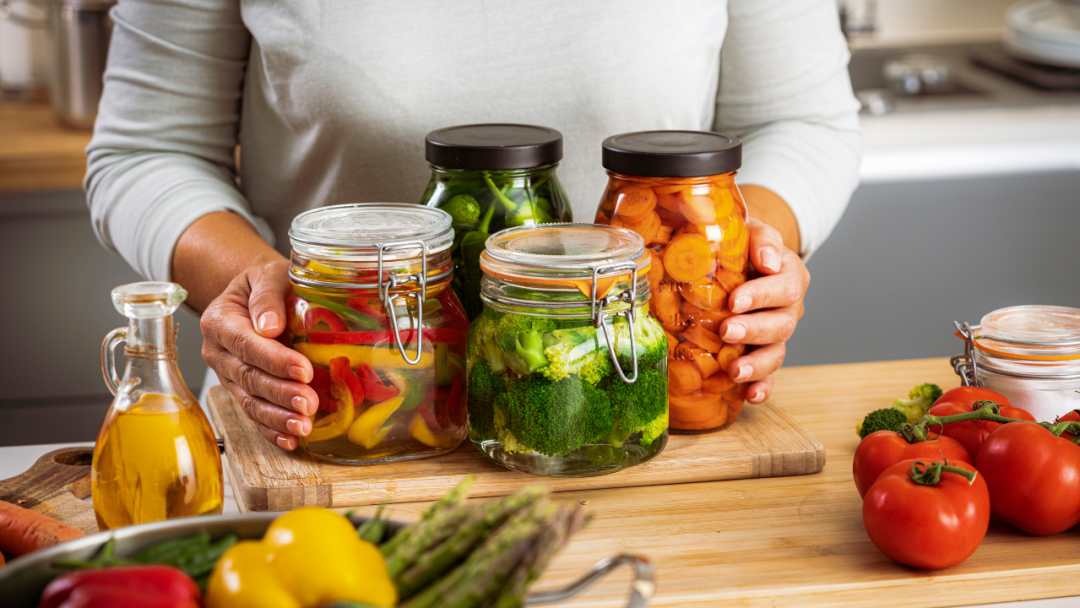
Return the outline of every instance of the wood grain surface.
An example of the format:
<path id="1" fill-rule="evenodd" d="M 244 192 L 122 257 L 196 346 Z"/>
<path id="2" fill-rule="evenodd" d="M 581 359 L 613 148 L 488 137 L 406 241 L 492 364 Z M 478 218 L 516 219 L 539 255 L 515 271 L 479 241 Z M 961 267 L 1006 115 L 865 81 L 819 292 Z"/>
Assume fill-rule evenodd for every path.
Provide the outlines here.
<path id="1" fill-rule="evenodd" d="M 407 502 L 437 499 L 468 475 L 477 476 L 471 494 L 478 497 L 503 496 L 538 478 L 507 470 L 489 460 L 467 442 L 455 452 L 435 458 L 359 467 L 325 463 L 300 453 L 286 453 L 267 442 L 225 388 L 217 387 L 210 390 L 208 406 L 216 428 L 224 437 L 231 481 L 242 510 L 284 510 L 306 505 L 345 507 L 382 502 Z M 554 491 L 643 486 L 816 473 L 824 467 L 824 448 L 814 437 L 773 402 L 746 406 L 738 419 L 720 432 L 693 436 L 671 436 L 665 450 L 653 460 L 615 474 L 596 477 L 548 480 Z"/>
<path id="2" fill-rule="evenodd" d="M 93 448 L 84 447 L 71 447 L 49 452 L 38 459 L 32 467 L 20 475 L 0 481 L 0 499 L 61 521 L 87 534 L 99 532 L 91 503 L 82 500 L 90 496 L 90 479 Z"/>
<path id="3" fill-rule="evenodd" d="M 91 138 L 91 132 L 66 129 L 57 122 L 47 102 L 26 102 L 1 101 L 0 106 L 0 187 L 0 192 L 19 191 L 81 189 L 86 169 L 86 156 L 84 151 Z"/>
<path id="4" fill-rule="evenodd" d="M 1053 537 L 1035 538 L 1002 524 L 994 524 L 982 546 L 964 564 L 934 573 L 896 565 L 869 542 L 861 521 L 861 502 L 850 475 L 853 456 L 858 440 L 853 427 L 870 410 L 885 407 L 919 383 L 936 382 L 947 390 L 959 384 L 946 359 L 921 360 L 781 369 L 776 379 L 774 400 L 825 444 L 827 465 L 818 475 L 569 492 L 556 495 L 556 499 L 582 503 L 596 518 L 552 563 L 536 589 L 564 586 L 601 558 L 624 551 L 647 555 L 655 565 L 658 587 L 652 606 L 777 607 L 781 606 L 904 607 L 955 606 L 1075 595 L 1080 593 L 1080 532 L 1076 529 Z M 559 605 L 582 608 L 625 606 L 629 575 L 623 571 L 604 580 L 579 597 Z M 429 503 L 394 504 L 395 518 L 407 521 L 416 518 Z M 363 508 L 360 513 L 371 514 L 375 508 Z"/>

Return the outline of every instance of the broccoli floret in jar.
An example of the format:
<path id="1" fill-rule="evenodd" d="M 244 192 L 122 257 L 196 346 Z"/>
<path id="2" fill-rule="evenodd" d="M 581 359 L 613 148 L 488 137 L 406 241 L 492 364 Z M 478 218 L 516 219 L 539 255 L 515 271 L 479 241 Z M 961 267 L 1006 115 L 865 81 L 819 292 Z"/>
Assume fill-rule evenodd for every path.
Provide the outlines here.
<path id="1" fill-rule="evenodd" d="M 639 311 L 635 319 L 634 327 L 636 328 L 635 338 L 638 363 L 639 368 L 650 368 L 667 359 L 668 353 L 668 344 L 666 335 L 661 326 L 654 320 L 650 320 L 645 311 Z M 613 334 L 618 358 L 627 374 L 632 369 L 630 335 L 630 326 L 623 316 L 614 321 L 614 331 L 608 328 L 609 335 Z M 605 340 L 601 335 L 600 340 Z"/>
<path id="2" fill-rule="evenodd" d="M 593 385 L 600 383 L 606 376 L 613 372 L 609 352 L 598 340 L 596 329 L 592 327 L 575 328 L 550 331 L 544 335 L 545 348 L 544 353 L 548 362 L 548 366 L 539 370 L 544 376 L 553 381 L 557 381 L 575 375 Z"/>
<path id="3" fill-rule="evenodd" d="M 470 431 L 476 440 L 489 440 L 494 438 L 496 434 L 495 423 L 494 404 L 499 395 L 503 394 L 506 389 L 504 377 L 492 371 L 491 367 L 486 359 L 480 358 L 472 367 L 468 373 L 467 386 L 467 406 Z"/>
<path id="4" fill-rule="evenodd" d="M 649 445 L 667 428 L 668 412 L 668 398 L 666 374 L 653 368 L 639 368 L 638 376 L 634 384 L 627 384 L 618 377 L 613 377 L 607 390 L 616 419 L 616 426 L 609 438 L 612 444 L 618 447 L 631 435 L 637 432 L 642 432 L 641 444 Z"/>
<path id="5" fill-rule="evenodd" d="M 549 456 L 561 456 L 602 440 L 611 432 L 614 422 L 614 414 L 607 394 L 577 377 L 569 377 L 555 382 L 537 373 L 509 381 L 508 390 L 496 399 L 495 427 L 505 450 L 509 441 L 502 441 L 503 437 L 512 437 L 517 451 L 531 450 Z"/>

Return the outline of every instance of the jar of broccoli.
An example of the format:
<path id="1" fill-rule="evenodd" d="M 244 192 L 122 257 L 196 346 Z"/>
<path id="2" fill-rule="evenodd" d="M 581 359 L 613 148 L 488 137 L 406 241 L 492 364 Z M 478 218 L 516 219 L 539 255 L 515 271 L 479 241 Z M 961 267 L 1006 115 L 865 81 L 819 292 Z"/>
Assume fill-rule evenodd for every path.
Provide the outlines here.
<path id="1" fill-rule="evenodd" d="M 528 226 L 504 230 L 490 237 L 481 256 L 483 312 L 469 328 L 466 355 L 469 436 L 478 449 L 506 468 L 531 474 L 555 477 L 585 477 L 615 472 L 656 457 L 667 443 L 667 379 L 668 340 L 659 322 L 648 312 L 650 258 L 639 235 L 620 227 L 573 224 L 563 226 Z"/>
<path id="2" fill-rule="evenodd" d="M 443 209 L 450 214 L 455 235 L 451 253 L 455 266 L 453 287 L 471 320 L 481 312 L 479 256 L 489 235 L 505 228 L 572 221 L 570 205 L 556 175 L 556 168 L 562 157 L 562 135 L 554 129 L 519 124 L 478 124 L 444 128 L 428 133 L 426 140 L 426 158 L 431 165 L 432 176 L 420 204 Z"/>

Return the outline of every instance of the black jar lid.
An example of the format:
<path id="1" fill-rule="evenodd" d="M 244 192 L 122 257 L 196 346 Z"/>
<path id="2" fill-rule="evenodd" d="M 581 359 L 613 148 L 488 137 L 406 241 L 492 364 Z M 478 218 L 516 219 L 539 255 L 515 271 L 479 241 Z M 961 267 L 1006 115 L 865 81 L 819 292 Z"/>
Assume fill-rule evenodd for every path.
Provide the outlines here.
<path id="1" fill-rule="evenodd" d="M 738 170 L 742 161 L 742 142 L 735 137 L 712 132 L 664 130 L 627 133 L 609 137 L 603 141 L 602 164 L 608 170 L 625 175 L 645 177 L 696 177 L 718 175 Z"/>
<path id="2" fill-rule="evenodd" d="M 476 124 L 449 127 L 433 131 L 426 136 L 426 160 L 437 167 L 458 170 L 503 170 L 528 169 L 558 163 L 562 158 L 562 134 L 557 130 L 545 127 L 517 124 Z"/>

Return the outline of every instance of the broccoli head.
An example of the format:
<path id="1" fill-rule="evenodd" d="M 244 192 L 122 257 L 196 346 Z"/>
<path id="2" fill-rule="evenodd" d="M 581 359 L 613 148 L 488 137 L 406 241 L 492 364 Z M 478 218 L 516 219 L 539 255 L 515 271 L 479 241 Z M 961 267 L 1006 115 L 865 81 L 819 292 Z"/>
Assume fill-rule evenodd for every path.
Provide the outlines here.
<path id="1" fill-rule="evenodd" d="M 575 375 L 587 382 L 594 385 L 598 384 L 613 371 L 608 350 L 600 344 L 595 328 L 585 326 L 547 332 L 544 336 L 544 353 L 549 365 L 538 370 L 550 380 L 556 381 Z"/>
<path id="2" fill-rule="evenodd" d="M 626 438 L 639 431 L 643 432 L 641 444 L 650 444 L 667 428 L 668 400 L 667 379 L 663 372 L 650 368 L 640 368 L 637 380 L 632 384 L 627 384 L 617 377 L 612 379 L 607 390 L 617 422 L 616 428 L 608 438 L 618 448 Z"/>
<path id="3" fill-rule="evenodd" d="M 519 335 L 515 347 L 516 353 L 523 359 L 528 366 L 530 372 L 534 371 L 549 364 L 544 354 L 543 339 L 538 331 L 533 330 L 529 332 Z"/>
<path id="4" fill-rule="evenodd" d="M 470 429 L 478 440 L 493 439 L 496 434 L 494 422 L 494 404 L 497 398 L 506 390 L 505 381 L 502 376 L 494 372 L 486 359 L 480 357 L 472 367 L 467 375 L 467 404 Z"/>
<path id="5" fill-rule="evenodd" d="M 651 319 L 643 310 L 636 315 L 634 326 L 636 330 L 635 337 L 639 368 L 650 368 L 667 359 L 668 353 L 668 344 L 666 335 L 662 327 L 655 319 Z M 608 332 L 614 334 L 616 350 L 620 363 L 628 374 L 632 367 L 630 337 L 630 326 L 623 317 L 618 317 L 613 324 L 614 332 Z M 600 340 L 605 340 L 601 335 Z"/>
<path id="6" fill-rule="evenodd" d="M 862 439 L 875 432 L 885 430 L 899 432 L 900 426 L 905 423 L 907 419 L 904 414 L 894 409 L 886 408 L 873 411 L 866 415 L 863 421 L 857 425 L 856 430 L 860 437 Z"/>
<path id="7" fill-rule="evenodd" d="M 923 417 L 937 399 L 941 397 L 943 393 L 942 389 L 937 385 L 932 383 L 926 383 L 915 387 L 909 392 L 908 399 L 898 399 L 893 403 L 892 408 L 904 414 L 907 422 L 913 424 Z"/>
<path id="8" fill-rule="evenodd" d="M 553 382 L 538 373 L 511 380 L 507 391 L 496 398 L 495 427 L 501 442 L 503 437 L 512 438 L 520 450 L 529 449 L 548 456 L 561 456 L 601 440 L 610 433 L 614 424 L 614 416 L 608 394 L 574 376 Z"/>

